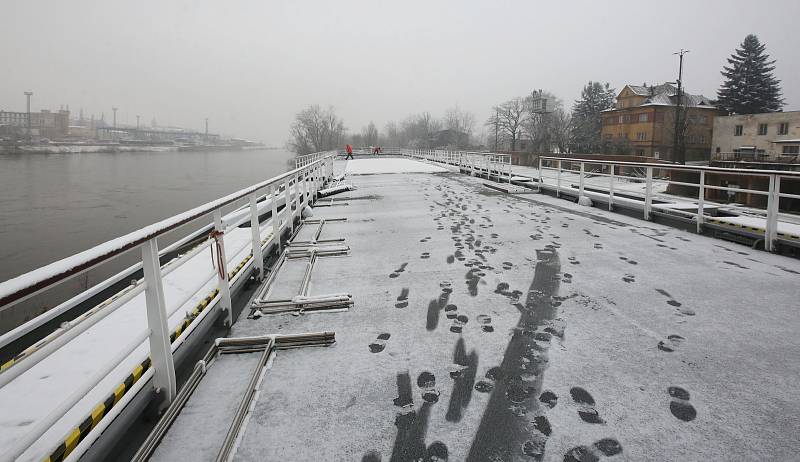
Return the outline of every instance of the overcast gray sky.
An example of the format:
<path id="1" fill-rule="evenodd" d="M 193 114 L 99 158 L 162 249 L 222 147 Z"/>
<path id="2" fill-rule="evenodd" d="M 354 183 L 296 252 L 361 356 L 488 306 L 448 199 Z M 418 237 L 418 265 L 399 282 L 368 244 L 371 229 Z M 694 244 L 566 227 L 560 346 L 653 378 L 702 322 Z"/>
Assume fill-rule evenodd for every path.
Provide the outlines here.
<path id="1" fill-rule="evenodd" d="M 800 110 L 800 35 L 797 31 L 800 1 L 675 1 L 671 2 L 527 1 L 377 1 L 151 0 L 123 1 L 4 0 L 0 17 L 0 110 L 24 110 L 24 90 L 34 90 L 33 110 L 69 104 L 75 114 L 81 106 L 87 114 L 105 112 L 109 121 L 112 106 L 119 106 L 118 121 L 134 124 L 136 114 L 149 121 L 202 129 L 204 117 L 210 117 L 210 131 L 243 136 L 281 146 L 288 138 L 288 128 L 295 113 L 309 104 L 333 105 L 350 130 L 358 130 L 372 119 L 381 129 L 387 121 L 426 110 L 438 117 L 455 103 L 485 120 L 494 104 L 539 88 L 550 90 L 570 106 L 587 80 L 607 81 L 620 90 L 625 83 L 654 83 L 676 79 L 677 59 L 671 53 L 682 47 L 692 51 L 686 56 L 684 80 L 688 91 L 715 98 L 725 60 L 749 32 L 757 34 L 777 63 L 776 77 L 781 79 L 787 110 Z"/>

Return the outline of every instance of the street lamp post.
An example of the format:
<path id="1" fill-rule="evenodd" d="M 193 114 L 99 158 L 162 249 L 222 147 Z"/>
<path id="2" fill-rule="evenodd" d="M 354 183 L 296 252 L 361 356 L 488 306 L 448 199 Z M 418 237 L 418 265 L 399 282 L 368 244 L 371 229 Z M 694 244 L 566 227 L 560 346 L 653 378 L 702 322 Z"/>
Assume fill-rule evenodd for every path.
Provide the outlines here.
<path id="1" fill-rule="evenodd" d="M 682 49 L 680 51 L 672 54 L 679 55 L 679 73 L 677 81 L 677 101 L 675 111 L 675 121 L 673 147 L 673 163 L 685 164 L 684 127 L 682 120 L 683 116 L 682 111 L 683 100 L 682 93 L 682 68 L 683 56 L 690 51 Z"/>
<path id="2" fill-rule="evenodd" d="M 29 144 L 32 138 L 31 127 L 31 117 L 30 102 L 33 92 L 28 91 L 24 92 L 27 98 L 27 137 Z"/>

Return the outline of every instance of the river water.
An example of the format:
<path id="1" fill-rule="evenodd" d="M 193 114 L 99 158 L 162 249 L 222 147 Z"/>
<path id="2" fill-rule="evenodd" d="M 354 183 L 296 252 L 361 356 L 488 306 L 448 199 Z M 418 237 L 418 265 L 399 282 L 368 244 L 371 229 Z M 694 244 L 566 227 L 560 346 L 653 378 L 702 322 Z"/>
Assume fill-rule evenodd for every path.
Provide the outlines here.
<path id="1" fill-rule="evenodd" d="M 36 154 L 0 154 L 0 282 L 73 254 L 287 171 L 293 154 L 286 150 L 257 150 L 202 152 L 155 152 Z M 8 328 L 8 313 L 0 313 L 0 333 Z M 111 270 L 89 273 L 92 284 Z M 114 267 L 134 261 L 136 252 L 129 252 L 129 256 Z"/>

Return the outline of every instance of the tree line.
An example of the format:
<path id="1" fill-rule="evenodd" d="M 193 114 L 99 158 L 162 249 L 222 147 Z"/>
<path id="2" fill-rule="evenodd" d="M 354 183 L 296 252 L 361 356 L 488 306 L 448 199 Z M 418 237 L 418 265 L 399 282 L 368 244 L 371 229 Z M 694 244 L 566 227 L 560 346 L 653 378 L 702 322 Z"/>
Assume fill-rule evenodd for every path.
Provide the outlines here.
<path id="1" fill-rule="evenodd" d="M 426 111 L 410 115 L 401 121 L 390 121 L 380 131 L 372 121 L 359 131 L 350 133 L 332 107 L 324 108 L 314 104 L 297 114 L 291 128 L 290 148 L 300 154 L 341 148 L 345 142 L 357 146 L 390 146 L 420 148 L 448 148 L 505 151 L 596 153 L 627 153 L 624 139 L 602 140 L 602 112 L 615 107 L 616 90 L 608 84 L 590 80 L 582 89 L 580 96 L 568 111 L 560 99 L 548 91 L 536 90 L 527 95 L 513 97 L 492 107 L 490 117 L 477 129 L 475 115 L 454 105 L 438 118 Z M 760 43 L 755 35 L 749 34 L 731 56 L 721 72 L 724 78 L 715 103 L 722 114 L 748 114 L 780 111 L 784 103 L 781 96 L 780 81 L 774 77 L 775 62 L 765 52 L 766 46 Z"/>

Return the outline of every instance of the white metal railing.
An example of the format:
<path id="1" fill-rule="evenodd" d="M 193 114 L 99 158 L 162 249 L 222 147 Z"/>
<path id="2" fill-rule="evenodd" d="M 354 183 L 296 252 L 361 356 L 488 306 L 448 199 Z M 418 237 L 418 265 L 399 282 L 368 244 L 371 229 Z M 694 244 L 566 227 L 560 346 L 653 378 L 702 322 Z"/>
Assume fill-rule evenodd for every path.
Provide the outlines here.
<path id="1" fill-rule="evenodd" d="M 300 168 L 325 158 L 336 155 L 337 151 L 328 151 L 313 153 L 307 155 L 297 156 L 295 159 L 295 168 Z"/>
<path id="2" fill-rule="evenodd" d="M 706 190 L 715 190 L 766 196 L 767 204 L 761 215 L 766 220 L 763 234 L 765 250 L 774 252 L 778 238 L 778 223 L 782 217 L 788 222 L 798 222 L 797 217 L 780 211 L 780 199 L 800 199 L 800 194 L 794 194 L 780 190 L 782 180 L 800 181 L 800 172 L 793 171 L 721 168 L 717 167 L 693 166 L 663 163 L 646 163 L 540 156 L 538 171 L 533 173 L 539 177 L 530 179 L 538 182 L 539 187 L 551 187 L 559 197 L 564 190 L 574 190 L 572 185 L 562 186 L 562 182 L 566 180 L 565 174 L 577 176 L 579 197 L 584 196 L 586 185 L 597 185 L 596 178 L 607 178 L 608 182 L 599 186 L 607 191 L 608 206 L 610 211 L 616 202 L 621 203 L 623 199 L 615 199 L 617 181 L 630 181 L 644 183 L 644 189 L 640 194 L 624 191 L 640 198 L 645 220 L 650 220 L 653 212 L 653 200 L 665 196 L 654 191 L 655 184 L 675 185 L 698 189 L 697 197 L 689 199 L 697 203 L 697 211 L 671 210 L 674 214 L 693 220 L 699 233 L 709 217 L 706 213 Z M 461 170 L 467 170 L 473 175 L 479 174 L 502 181 L 507 177 L 509 184 L 513 176 L 510 156 L 504 154 L 422 149 L 411 149 L 393 148 L 391 152 L 421 160 L 458 166 Z M 768 179 L 768 186 L 764 189 L 754 189 L 708 184 L 708 177 L 712 175 L 722 175 L 738 177 L 756 177 Z M 672 179 L 672 172 L 692 172 L 700 176 L 697 183 Z M 753 210 L 732 206 L 735 210 L 741 210 L 743 214 L 752 216 Z M 544 179 L 553 180 L 554 186 L 546 184 Z M 668 198 L 673 201 L 679 197 L 673 195 Z M 549 171 L 554 175 L 545 175 Z"/>
<path id="3" fill-rule="evenodd" d="M 696 222 L 697 229 L 700 233 L 708 216 L 705 212 L 706 190 L 716 190 L 759 195 L 766 197 L 764 244 L 766 251 L 774 251 L 778 232 L 778 223 L 781 215 L 789 215 L 780 212 L 779 201 L 783 198 L 800 199 L 800 195 L 781 191 L 781 180 L 785 178 L 800 180 L 800 172 L 767 170 L 739 169 L 669 164 L 660 164 L 551 157 L 539 157 L 539 184 L 545 185 L 544 179 L 555 180 L 556 196 L 566 189 L 573 190 L 572 185 L 565 188 L 561 185 L 564 174 L 578 175 L 578 196 L 584 196 L 585 185 L 590 178 L 608 178 L 607 186 L 609 210 L 614 206 L 615 183 L 621 179 L 644 182 L 645 186 L 642 196 L 644 219 L 651 220 L 654 198 L 661 196 L 653 190 L 654 183 L 683 186 L 697 189 L 697 195 L 694 199 L 697 204 L 697 212 L 673 210 L 673 213 L 686 216 Z M 712 175 L 721 175 L 737 177 L 755 177 L 768 179 L 768 187 L 764 189 L 749 189 L 731 186 L 709 185 L 707 177 Z M 699 178 L 697 183 L 672 179 L 672 172 L 689 172 L 697 174 Z M 619 172 L 625 169 L 644 169 L 645 173 L 644 178 Z M 587 171 L 587 167 L 600 167 L 595 171 Z M 544 175 L 546 171 L 554 172 L 554 175 Z"/>
<path id="4" fill-rule="evenodd" d="M 512 166 L 511 156 L 507 154 L 491 153 L 468 151 L 435 150 L 427 149 L 401 149 L 397 148 L 392 150 L 398 154 L 422 160 L 446 164 L 456 166 L 460 168 L 468 169 L 472 175 L 482 174 L 486 174 L 489 178 L 494 177 L 500 181 L 511 182 L 512 174 L 511 166 Z"/>
<path id="5" fill-rule="evenodd" d="M 280 243 L 279 237 L 282 231 L 293 226 L 294 217 L 301 216 L 303 206 L 313 201 L 325 180 L 332 177 L 335 151 L 303 156 L 296 161 L 297 168 L 193 209 L 7 281 L 0 283 L 0 311 L 75 277 L 92 268 L 112 260 L 126 252 L 139 249 L 142 261 L 87 292 L 92 295 L 74 297 L 58 306 L 58 314 L 63 313 L 139 269 L 143 268 L 143 280 L 125 289 L 116 296 L 60 327 L 4 365 L 0 373 L 0 389 L 140 293 L 145 293 L 148 328 L 139 334 L 109 362 L 97 365 L 97 371 L 82 382 L 68 397 L 34 425 L 0 460 L 12 460 L 19 456 L 108 374 L 122 363 L 144 340 L 148 339 L 154 387 L 161 389 L 165 407 L 174 397 L 176 392 L 175 371 L 172 352 L 185 338 L 186 330 L 171 343 L 167 322 L 169 315 L 189 300 L 181 300 L 168 311 L 163 284 L 164 277 L 206 248 L 216 245 L 217 264 L 216 275 L 218 300 L 230 324 L 232 316 L 230 297 L 231 283 L 228 272 L 224 236 L 227 231 L 249 220 L 252 231 L 252 240 L 234 254 L 244 251 L 247 246 L 252 248 L 252 263 L 261 277 L 264 271 L 262 249 L 275 242 Z M 179 227 L 209 215 L 213 217 L 211 239 L 186 254 L 173 259 L 162 267 L 159 260 L 158 238 Z M 5 345 L 41 326 L 43 322 L 34 319 L 0 338 L 0 344 Z M 271 205 L 273 233 L 266 242 L 261 241 L 259 214 L 267 205 Z M 229 220 L 223 221 L 222 208 L 245 201 Z M 198 233 L 193 233 L 164 250 L 176 249 Z M 195 292 L 212 280 L 206 277 Z M 101 432 L 107 423 L 93 428 Z M 279 199 L 285 207 L 278 213 Z M 55 315 L 44 315 L 48 321 Z"/>

